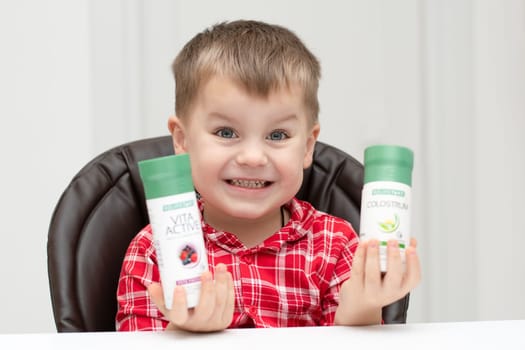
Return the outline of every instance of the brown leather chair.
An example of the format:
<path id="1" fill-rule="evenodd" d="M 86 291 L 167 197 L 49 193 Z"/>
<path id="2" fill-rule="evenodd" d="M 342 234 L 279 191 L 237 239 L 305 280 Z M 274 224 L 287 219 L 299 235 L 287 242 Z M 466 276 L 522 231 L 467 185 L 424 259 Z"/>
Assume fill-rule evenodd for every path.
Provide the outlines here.
<path id="1" fill-rule="evenodd" d="M 50 290 L 56 327 L 59 332 L 92 331 L 115 331 L 116 289 L 123 257 L 130 242 L 135 235 L 148 221 L 142 184 L 138 173 L 137 162 L 146 159 L 173 154 L 171 136 L 166 136 L 131 142 L 104 152 L 84 166 L 73 179 L 62 195 L 54 211 L 49 228 L 47 249 Z M 304 181 L 297 197 L 311 202 L 317 209 L 342 217 L 351 222 L 358 232 L 359 227 L 361 194 L 363 180 L 363 167 L 356 159 L 331 146 L 318 142 L 315 148 L 313 165 L 305 171 Z M 384 323 L 406 323 L 408 296 L 383 309 Z"/>

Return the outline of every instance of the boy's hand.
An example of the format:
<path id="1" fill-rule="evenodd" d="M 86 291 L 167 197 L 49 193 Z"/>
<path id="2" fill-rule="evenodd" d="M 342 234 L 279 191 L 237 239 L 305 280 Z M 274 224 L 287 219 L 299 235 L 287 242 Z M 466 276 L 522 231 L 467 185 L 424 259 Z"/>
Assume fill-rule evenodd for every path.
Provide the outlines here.
<path id="1" fill-rule="evenodd" d="M 420 265 L 416 250 L 416 240 L 412 239 L 405 251 L 406 255 L 406 270 L 402 263 L 397 241 L 393 240 L 388 242 L 387 249 L 387 272 L 381 277 L 379 258 L 379 242 L 375 240 L 360 243 L 355 254 L 350 278 L 343 283 L 340 292 L 340 300 L 335 317 L 335 323 L 341 325 L 368 325 L 381 323 L 381 308 L 402 298 L 414 288 L 420 282 Z"/>
<path id="2" fill-rule="evenodd" d="M 184 288 L 179 286 L 174 289 L 172 308 L 169 311 L 165 306 L 162 288 L 159 283 L 153 283 L 148 287 L 148 291 L 153 301 L 170 323 L 166 329 L 181 329 L 194 332 L 210 332 L 224 330 L 229 326 L 232 320 L 235 300 L 232 277 L 224 264 L 217 264 L 215 271 L 215 281 L 213 281 L 211 272 L 208 271 L 202 274 L 202 281 L 201 292 L 198 304 L 194 309 L 187 309 L 186 294 Z"/>

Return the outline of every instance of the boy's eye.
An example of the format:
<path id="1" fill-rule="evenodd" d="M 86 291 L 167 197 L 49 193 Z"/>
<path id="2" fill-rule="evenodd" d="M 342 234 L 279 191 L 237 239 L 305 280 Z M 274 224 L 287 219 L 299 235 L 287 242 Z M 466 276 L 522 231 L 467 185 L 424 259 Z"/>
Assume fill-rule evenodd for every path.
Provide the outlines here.
<path id="1" fill-rule="evenodd" d="M 216 135 L 223 138 L 234 138 L 237 136 L 234 131 L 230 128 L 221 128 L 215 132 L 215 136 Z"/>
<path id="2" fill-rule="evenodd" d="M 274 131 L 269 134 L 268 139 L 274 141 L 278 141 L 286 139 L 289 136 L 283 131 Z"/>

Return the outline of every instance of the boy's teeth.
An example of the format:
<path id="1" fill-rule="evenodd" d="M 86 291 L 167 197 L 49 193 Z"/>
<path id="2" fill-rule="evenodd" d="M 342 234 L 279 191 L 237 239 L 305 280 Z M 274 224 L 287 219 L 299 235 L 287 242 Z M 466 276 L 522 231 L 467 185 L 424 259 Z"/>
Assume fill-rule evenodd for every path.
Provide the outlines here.
<path id="1" fill-rule="evenodd" d="M 248 188 L 261 188 L 265 186 L 266 185 L 266 181 L 260 180 L 243 180 L 235 179 L 230 181 L 231 184 L 235 186 L 243 187 Z"/>

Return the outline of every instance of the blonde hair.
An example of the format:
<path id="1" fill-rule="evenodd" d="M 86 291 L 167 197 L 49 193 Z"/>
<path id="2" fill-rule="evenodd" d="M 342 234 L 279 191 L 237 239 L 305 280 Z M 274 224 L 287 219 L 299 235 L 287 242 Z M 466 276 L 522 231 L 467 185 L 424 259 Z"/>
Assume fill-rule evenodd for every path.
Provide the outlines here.
<path id="1" fill-rule="evenodd" d="M 293 32 L 283 27 L 256 21 L 241 21 L 220 23 L 198 34 L 186 44 L 173 63 L 172 68 L 176 84 L 175 101 L 175 108 L 177 116 L 182 117 L 188 114 L 198 93 L 198 89 L 214 75 L 226 76 L 239 82 L 248 93 L 267 98 L 269 93 L 282 88 L 289 88 L 291 84 L 299 84 L 303 91 L 304 103 L 314 123 L 318 120 L 319 106 L 317 94 L 320 76 L 320 63 Z"/>

